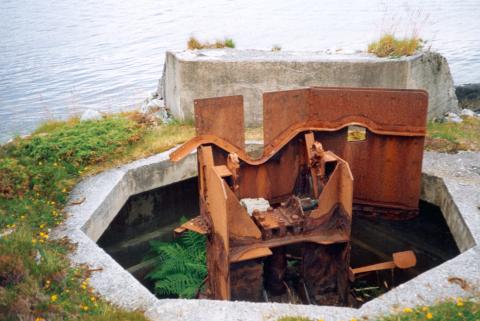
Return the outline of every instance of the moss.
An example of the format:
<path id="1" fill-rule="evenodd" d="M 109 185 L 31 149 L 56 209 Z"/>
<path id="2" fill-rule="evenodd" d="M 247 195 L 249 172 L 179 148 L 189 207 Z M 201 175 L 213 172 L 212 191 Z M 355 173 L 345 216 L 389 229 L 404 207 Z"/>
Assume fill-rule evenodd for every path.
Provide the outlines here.
<path id="1" fill-rule="evenodd" d="M 379 57 L 394 57 L 409 56 L 413 55 L 422 48 L 423 44 L 422 40 L 416 37 L 400 39 L 396 38 L 393 34 L 385 34 L 377 41 L 370 43 L 368 47 L 368 52 L 374 54 Z"/>

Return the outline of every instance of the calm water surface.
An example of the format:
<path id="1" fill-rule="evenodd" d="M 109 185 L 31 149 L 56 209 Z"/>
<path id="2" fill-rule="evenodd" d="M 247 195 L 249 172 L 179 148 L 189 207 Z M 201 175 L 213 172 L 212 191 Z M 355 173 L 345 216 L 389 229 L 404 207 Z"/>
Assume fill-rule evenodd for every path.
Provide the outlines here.
<path id="1" fill-rule="evenodd" d="M 184 49 L 187 38 L 192 34 L 204 40 L 213 40 L 227 36 L 234 39 L 238 48 L 270 49 L 274 45 L 280 45 L 283 50 L 365 49 L 369 41 L 378 37 L 382 31 L 395 30 L 398 35 L 409 35 L 415 29 L 435 49 L 448 58 L 456 84 L 480 82 L 480 2 L 476 0 L 423 1 L 309 0 L 300 1 L 266 0 L 229 1 L 209 0 L 195 1 L 178 0 L 94 1 L 54 0 L 46 1 L 24 0 L 0 0 L 0 141 L 4 141 L 13 135 L 27 133 L 44 120 L 55 118 L 65 118 L 79 113 L 88 107 L 104 111 L 114 111 L 133 107 L 143 100 L 148 92 L 155 89 L 163 68 L 164 52 L 168 49 Z"/>

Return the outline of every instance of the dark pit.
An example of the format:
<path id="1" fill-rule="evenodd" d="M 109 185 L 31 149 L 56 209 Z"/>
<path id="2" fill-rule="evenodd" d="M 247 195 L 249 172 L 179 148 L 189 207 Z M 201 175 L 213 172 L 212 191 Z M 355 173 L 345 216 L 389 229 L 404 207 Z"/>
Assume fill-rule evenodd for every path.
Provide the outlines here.
<path id="1" fill-rule="evenodd" d="M 358 306 L 436 266 L 454 257 L 460 253 L 439 207 L 420 200 L 420 214 L 415 218 L 403 221 L 375 219 L 354 215 L 352 226 L 351 245 L 351 264 L 353 268 L 391 260 L 394 252 L 413 250 L 418 260 L 416 266 L 405 270 L 397 269 L 374 272 L 358 276 L 351 286 L 350 306 Z M 153 240 L 169 241 L 173 239 L 173 231 L 182 217 L 190 218 L 199 214 L 197 178 L 187 180 L 131 196 L 97 243 L 122 266 L 153 292 L 153 283 L 144 277 L 153 269 L 154 259 L 147 259 L 150 248 L 149 242 Z M 299 263 L 293 246 L 288 256 L 286 277 L 287 293 L 277 296 L 273 293 L 265 293 L 262 297 L 242 299 L 249 301 L 268 301 L 303 304 L 309 303 L 302 294 L 297 271 Z"/>

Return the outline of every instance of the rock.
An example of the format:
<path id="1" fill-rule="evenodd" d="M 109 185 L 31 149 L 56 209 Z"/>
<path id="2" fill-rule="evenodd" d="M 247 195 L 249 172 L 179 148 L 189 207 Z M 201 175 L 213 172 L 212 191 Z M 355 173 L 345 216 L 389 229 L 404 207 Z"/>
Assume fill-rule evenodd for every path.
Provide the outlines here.
<path id="1" fill-rule="evenodd" d="M 80 121 L 84 121 L 101 120 L 102 118 L 102 114 L 99 112 L 95 110 L 91 109 L 87 109 L 87 110 L 83 112 L 82 116 L 80 117 Z"/>
<path id="2" fill-rule="evenodd" d="M 444 119 L 446 122 L 459 123 L 463 122 L 463 119 L 455 113 L 450 112 L 448 113 L 447 113 Z"/>
<path id="3" fill-rule="evenodd" d="M 475 84 L 467 84 L 455 87 L 456 94 L 459 102 L 459 106 L 463 108 L 467 108 L 472 110 L 476 112 L 480 111 L 480 83 Z"/>
<path id="4" fill-rule="evenodd" d="M 463 109 L 461 112 L 461 116 L 472 117 L 477 117 L 477 115 L 473 110 L 469 109 Z"/>

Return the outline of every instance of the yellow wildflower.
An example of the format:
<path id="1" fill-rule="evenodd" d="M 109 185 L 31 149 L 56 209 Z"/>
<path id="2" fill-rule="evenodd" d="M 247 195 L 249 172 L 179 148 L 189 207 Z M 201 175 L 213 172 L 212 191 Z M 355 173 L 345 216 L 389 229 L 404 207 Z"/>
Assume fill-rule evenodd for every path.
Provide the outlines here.
<path id="1" fill-rule="evenodd" d="M 413 311 L 411 308 L 407 307 L 408 308 L 404 308 L 403 311 L 405 313 L 412 313 Z"/>
<path id="2" fill-rule="evenodd" d="M 45 226 L 45 224 L 40 224 L 39 227 L 41 229 L 43 229 Z"/>
<path id="3" fill-rule="evenodd" d="M 456 303 L 456 304 L 458 307 L 462 307 L 464 305 L 463 300 L 462 298 L 457 298 Z"/>
<path id="4" fill-rule="evenodd" d="M 84 305 L 86 306 L 83 306 L 83 310 L 86 311 L 88 311 L 89 307 L 88 309 L 88 306 Z"/>
<path id="5" fill-rule="evenodd" d="M 93 296 L 89 298 L 91 299 L 90 300 L 93 302 L 95 302 L 96 298 Z M 322 319 L 322 321 L 323 321 L 323 320 Z"/>
<path id="6" fill-rule="evenodd" d="M 429 307 L 426 306 L 422 307 L 422 311 L 425 312 L 429 311 L 428 310 L 428 308 Z"/>
<path id="7" fill-rule="evenodd" d="M 36 316 L 35 321 L 45 321 L 45 319 L 41 317 L 37 317 Z"/>
<path id="8" fill-rule="evenodd" d="M 430 312 L 426 314 L 426 318 L 428 319 L 432 319 L 433 317 L 432 312 L 431 314 Z"/>
<path id="9" fill-rule="evenodd" d="M 51 298 L 51 302 L 53 302 L 57 301 L 58 297 L 56 294 L 52 294 L 54 295 L 51 295 L 50 300 Z"/>
<path id="10" fill-rule="evenodd" d="M 37 241 L 34 237 L 32 240 L 32 244 L 36 244 L 37 242 Z"/>
<path id="11" fill-rule="evenodd" d="M 20 217 L 21 220 L 25 220 L 25 215 L 23 215 L 21 216 Z"/>

